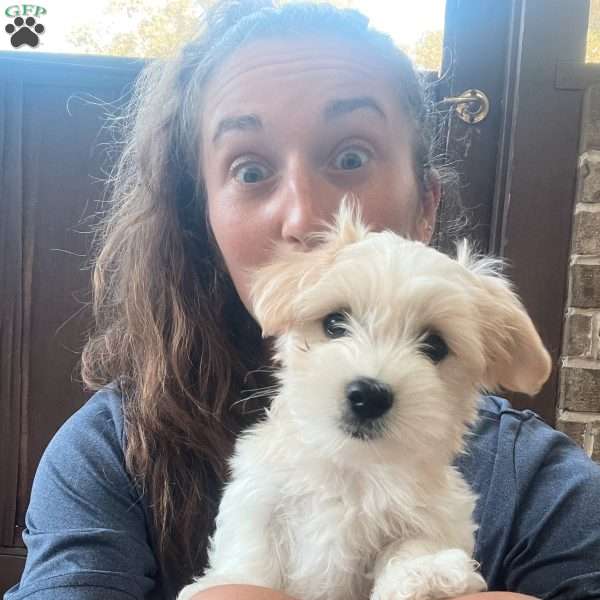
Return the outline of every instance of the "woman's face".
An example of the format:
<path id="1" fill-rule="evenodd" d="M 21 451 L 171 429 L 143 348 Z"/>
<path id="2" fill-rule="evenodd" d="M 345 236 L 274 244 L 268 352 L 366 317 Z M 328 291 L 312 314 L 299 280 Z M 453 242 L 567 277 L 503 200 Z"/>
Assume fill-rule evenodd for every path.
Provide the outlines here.
<path id="1" fill-rule="evenodd" d="M 252 42 L 235 51 L 218 69 L 206 87 L 201 126 L 201 171 L 205 176 L 209 222 L 235 286 L 246 308 L 250 310 L 249 285 L 251 270 L 269 260 L 274 242 L 285 241 L 309 249 L 308 234 L 322 228 L 322 220 L 331 221 L 344 194 L 351 192 L 358 197 L 364 218 L 374 230 L 388 229 L 429 243 L 439 197 L 438 185 L 421 197 L 414 172 L 409 127 L 391 78 L 390 69 L 374 56 L 348 42 L 315 37 L 291 40 L 271 39 Z"/>

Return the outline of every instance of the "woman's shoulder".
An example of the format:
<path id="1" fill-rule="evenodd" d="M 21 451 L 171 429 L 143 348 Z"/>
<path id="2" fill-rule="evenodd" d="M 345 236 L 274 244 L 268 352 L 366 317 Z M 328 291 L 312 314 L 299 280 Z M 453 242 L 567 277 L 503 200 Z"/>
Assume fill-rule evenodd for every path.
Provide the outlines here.
<path id="1" fill-rule="evenodd" d="M 507 426 L 516 425 L 525 421 L 532 420 L 544 427 L 548 427 L 541 418 L 534 410 L 528 409 L 517 409 L 506 399 L 502 397 L 491 395 L 481 395 L 479 403 L 479 419 L 474 428 L 475 432 L 480 434 L 490 426 L 499 425 Z"/>
<path id="2" fill-rule="evenodd" d="M 484 493 L 494 478 L 505 485 L 511 479 L 515 485 L 523 484 L 526 479 L 545 473 L 542 468 L 551 464 L 560 465 L 574 477 L 600 470 L 599 466 L 590 459 L 581 448 L 566 435 L 550 426 L 534 410 L 520 410 L 513 407 L 508 400 L 495 396 L 482 396 L 480 400 L 478 420 L 466 436 L 466 448 L 464 453 L 457 461 L 457 466 L 479 494 Z"/>
<path id="3" fill-rule="evenodd" d="M 39 491 L 58 493 L 66 489 L 61 483 L 64 477 L 68 475 L 69 483 L 76 482 L 79 498 L 91 497 L 99 501 L 101 497 L 112 506 L 116 504 L 128 505 L 140 503 L 140 493 L 125 467 L 125 438 L 123 404 L 122 397 L 117 387 L 112 385 L 98 391 L 59 428 L 42 455 L 33 483 L 30 510 L 35 509 L 37 500 L 48 495 Z"/>
<path id="4" fill-rule="evenodd" d="M 76 496 L 64 494 L 70 498 L 94 498 L 98 503 L 101 497 L 107 502 L 128 505 L 139 502 L 140 495 L 125 467 L 124 450 L 124 423 L 122 398 L 116 386 L 107 386 L 96 393 L 60 427 L 44 451 L 34 479 L 29 510 L 35 511 L 38 502 L 47 499 L 48 494 L 60 495 L 73 485 L 77 491 Z"/>
<path id="5" fill-rule="evenodd" d="M 82 407 L 69 417 L 57 432 L 50 443 L 49 448 L 55 445 L 67 440 L 71 443 L 79 439 L 88 442 L 93 438 L 103 439 L 107 442 L 111 442 L 122 450 L 124 446 L 124 427 L 123 404 L 122 396 L 116 384 L 111 384 L 94 393 L 85 403 Z M 90 449 L 98 448 L 97 444 L 93 444 Z"/>
<path id="6" fill-rule="evenodd" d="M 600 516 L 595 507 L 600 490 L 600 466 L 595 463 L 567 436 L 544 422 L 533 410 L 516 410 L 507 400 L 493 396 L 481 398 L 479 420 L 467 437 L 467 448 L 457 465 L 478 496 L 474 517 L 479 527 L 476 539 L 475 555 L 491 589 L 510 589 L 541 597 L 568 597 L 567 591 L 593 590 L 595 594 L 600 594 L 600 573 L 595 561 L 600 552 Z M 573 594 L 573 598 L 586 597 Z"/>
<path id="7" fill-rule="evenodd" d="M 469 455 L 476 457 L 476 462 L 490 463 L 506 458 L 512 463 L 516 472 L 529 466 L 535 468 L 539 467 L 541 462 L 547 463 L 551 459 L 569 462 L 573 461 L 594 469 L 599 468 L 572 439 L 562 432 L 557 430 L 545 422 L 534 410 L 528 409 L 519 410 L 513 407 L 508 400 L 495 396 L 482 396 L 480 400 L 478 421 L 467 435 L 466 462 L 474 462 L 473 458 L 469 459 Z"/>
<path id="8" fill-rule="evenodd" d="M 115 386 L 110 386 L 97 392 L 61 426 L 44 452 L 34 479 L 23 538 L 29 552 L 20 584 L 8 593 L 7 598 L 19 598 L 37 594 L 42 598 L 57 597 L 59 588 L 64 594 L 85 587 L 91 590 L 104 590 L 102 598 L 142 597 L 156 586 L 157 565 L 150 542 L 147 506 L 125 467 L 123 447 L 124 436 L 122 398 Z"/>

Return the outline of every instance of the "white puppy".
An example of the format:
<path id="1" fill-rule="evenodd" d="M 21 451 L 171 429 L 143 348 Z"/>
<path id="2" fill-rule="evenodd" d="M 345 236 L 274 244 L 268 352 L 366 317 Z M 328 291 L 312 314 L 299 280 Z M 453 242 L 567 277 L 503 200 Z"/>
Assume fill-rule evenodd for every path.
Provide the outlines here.
<path id="1" fill-rule="evenodd" d="M 301 600 L 429 600 L 486 590 L 472 557 L 475 527 L 472 518 L 475 496 L 451 463 L 462 450 L 467 427 L 475 421 L 480 391 L 504 388 L 534 395 L 550 373 L 550 358 L 523 306 L 497 271 L 498 261 L 472 258 L 465 243 L 454 260 L 421 243 L 404 239 L 390 232 L 368 232 L 354 210 L 344 203 L 334 226 L 321 236 L 321 243 L 309 252 L 282 246 L 274 262 L 259 271 L 254 288 L 254 313 L 266 336 L 276 336 L 280 388 L 265 419 L 240 437 L 231 463 L 232 477 L 224 492 L 209 553 L 210 565 L 204 576 L 182 590 L 178 600 L 188 599 L 196 592 L 219 584 L 240 583 L 279 589 Z"/>

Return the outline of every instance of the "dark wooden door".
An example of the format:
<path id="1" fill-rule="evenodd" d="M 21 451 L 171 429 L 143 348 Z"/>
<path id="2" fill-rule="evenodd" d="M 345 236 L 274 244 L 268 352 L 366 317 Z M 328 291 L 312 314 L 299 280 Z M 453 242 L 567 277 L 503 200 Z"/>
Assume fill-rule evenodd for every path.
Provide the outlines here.
<path id="1" fill-rule="evenodd" d="M 125 94 L 141 64 L 135 60 L 14 53 L 0 53 L 0 317 L 0 594 L 19 579 L 25 552 L 20 539 L 33 476 L 42 453 L 59 426 L 87 400 L 76 369 L 90 319 L 88 307 L 90 275 L 86 259 L 91 239 L 89 217 L 96 212 L 103 191 L 98 181 L 108 164 L 103 145 L 111 134 L 102 128 L 106 102 L 114 102 Z"/>
<path id="2" fill-rule="evenodd" d="M 483 2 L 479 0 L 447 0 L 444 60 L 438 98 L 458 96 L 467 89 L 480 89 L 489 98 L 490 108 L 487 118 L 476 124 L 464 123 L 453 111 L 446 130 L 445 152 L 461 174 L 460 197 L 450 195 L 441 207 L 439 245 L 449 251 L 457 230 L 451 226 L 466 217 L 470 223 L 458 233 L 474 239 L 482 250 L 505 258 L 509 265 L 508 272 L 552 355 L 554 367 L 551 377 L 535 399 L 508 393 L 513 405 L 535 409 L 549 424 L 554 424 L 558 395 L 558 380 L 567 277 L 583 89 L 566 89 L 557 82 L 558 66 L 563 63 L 583 65 L 590 0 L 507 0 L 500 2 Z"/>

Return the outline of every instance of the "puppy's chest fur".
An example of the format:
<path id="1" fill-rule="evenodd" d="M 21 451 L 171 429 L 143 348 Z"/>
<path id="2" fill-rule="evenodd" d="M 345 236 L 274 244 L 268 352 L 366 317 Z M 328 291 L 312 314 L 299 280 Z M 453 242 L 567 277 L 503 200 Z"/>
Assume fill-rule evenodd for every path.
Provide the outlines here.
<path id="1" fill-rule="evenodd" d="M 365 592 L 356 597 L 367 597 L 371 582 L 367 579 L 379 546 L 383 541 L 384 532 L 367 531 L 366 516 L 358 503 L 351 501 L 347 488 L 336 495 L 327 489 L 300 489 L 302 482 L 293 481 L 288 483 L 281 502 L 273 512 L 274 539 L 279 541 L 284 588 L 297 597 L 301 597 L 301 590 L 305 593 L 307 583 L 314 591 L 312 597 L 331 595 L 331 590 L 340 590 L 340 597 L 352 598 L 359 590 Z M 371 544 L 365 543 L 371 537 Z M 374 523 L 369 523 L 371 531 Z"/>
<path id="2" fill-rule="evenodd" d="M 273 448 L 269 455 L 279 457 L 272 461 L 256 456 L 251 439 L 241 444 L 241 457 L 252 460 L 246 462 L 246 477 L 254 481 L 270 480 L 270 492 L 266 494 L 271 504 L 267 526 L 270 547 L 279 566 L 281 581 L 280 589 L 295 597 L 329 600 L 333 599 L 363 600 L 369 597 L 373 582 L 373 572 L 376 559 L 387 546 L 396 541 L 418 537 L 425 533 L 441 540 L 448 537 L 449 514 L 434 505 L 441 501 L 442 505 L 454 495 L 447 485 L 424 488 L 417 475 L 403 473 L 393 467 L 378 467 L 367 473 L 334 465 L 329 462 L 303 457 L 282 448 L 280 453 Z M 472 511 L 471 494 L 462 498 L 465 517 Z M 460 480 L 453 470 L 442 474 L 442 479 Z M 464 492 L 459 481 L 460 495 Z M 456 510 L 457 503 L 451 502 Z"/>
<path id="3" fill-rule="evenodd" d="M 327 485 L 321 489 L 309 488 L 297 475 L 282 486 L 282 495 L 272 514 L 272 540 L 280 560 L 283 583 L 282 588 L 294 597 L 331 598 L 333 589 L 337 598 L 368 598 L 372 583 L 372 571 L 377 554 L 394 538 L 391 529 L 391 515 L 381 511 L 376 522 L 366 512 L 360 500 L 360 491 L 346 481 L 335 494 Z M 313 593 L 307 594 L 309 588 Z"/>
<path id="4" fill-rule="evenodd" d="M 292 436 L 273 435 L 273 420 L 268 420 L 245 434 L 238 442 L 232 464 L 232 478 L 221 507 L 223 524 L 239 513 L 239 498 L 245 498 L 245 520 L 252 535 L 264 536 L 264 554 L 270 569 L 269 583 L 295 597 L 316 600 L 364 600 L 369 598 L 373 585 L 376 560 L 390 544 L 422 537 L 471 552 L 473 541 L 472 512 L 475 498 L 458 473 L 451 467 L 422 465 L 418 468 L 392 464 L 350 465 L 319 457 L 318 452 L 308 450 Z M 222 535 L 230 541 L 220 545 L 229 547 L 238 534 L 225 528 Z"/>

